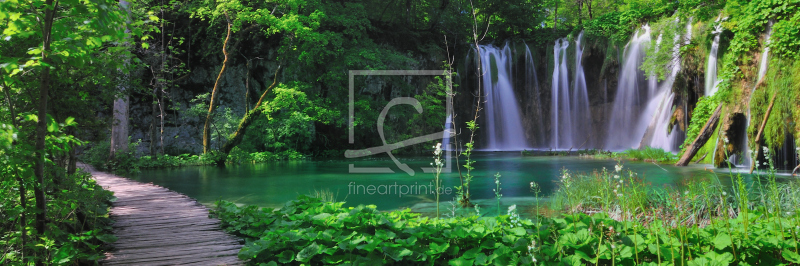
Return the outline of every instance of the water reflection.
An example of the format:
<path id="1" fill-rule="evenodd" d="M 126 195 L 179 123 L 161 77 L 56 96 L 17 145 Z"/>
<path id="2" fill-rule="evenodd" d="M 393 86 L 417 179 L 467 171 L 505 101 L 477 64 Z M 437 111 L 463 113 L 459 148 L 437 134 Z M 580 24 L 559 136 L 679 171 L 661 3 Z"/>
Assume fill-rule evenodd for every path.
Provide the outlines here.
<path id="1" fill-rule="evenodd" d="M 435 196 L 419 186 L 432 186 L 433 175 L 419 172 L 414 176 L 410 176 L 396 168 L 389 158 L 368 158 L 357 160 L 330 160 L 279 162 L 259 164 L 236 165 L 223 168 L 212 166 L 186 167 L 169 169 L 145 170 L 132 178 L 145 182 L 151 182 L 190 196 L 205 204 L 210 204 L 219 199 L 268 207 L 278 207 L 302 194 L 309 194 L 317 190 L 329 190 L 340 200 L 346 200 L 346 206 L 355 206 L 361 204 L 374 204 L 385 210 L 411 206 L 417 203 L 434 201 Z M 533 181 L 540 184 L 543 196 L 552 193 L 562 170 L 567 169 L 572 172 L 590 173 L 595 170 L 601 171 L 604 167 L 612 171 L 616 162 L 611 160 L 599 160 L 574 157 L 522 157 L 516 152 L 486 152 L 473 155 L 476 161 L 471 193 L 474 199 L 493 199 L 494 175 L 499 172 L 503 197 L 530 197 L 529 183 Z M 624 167 L 637 173 L 654 186 L 680 186 L 690 180 L 717 175 L 723 185 L 730 185 L 730 179 L 725 172 L 704 170 L 704 166 L 677 167 L 645 163 L 627 162 Z M 390 167 L 397 173 L 391 174 L 350 174 L 347 169 L 352 162 L 360 167 Z M 442 202 L 455 198 L 454 186 L 460 185 L 458 169 L 453 169 L 452 173 L 442 175 L 443 185 L 450 188 L 450 194 L 441 195 Z M 422 167 L 428 167 L 432 159 L 428 156 L 400 158 L 416 171 Z M 455 166 L 457 161 L 453 158 L 450 165 Z M 372 194 L 368 191 L 369 186 L 373 186 Z M 464 164 L 463 157 L 457 164 Z M 357 191 L 353 187 L 364 186 Z"/>

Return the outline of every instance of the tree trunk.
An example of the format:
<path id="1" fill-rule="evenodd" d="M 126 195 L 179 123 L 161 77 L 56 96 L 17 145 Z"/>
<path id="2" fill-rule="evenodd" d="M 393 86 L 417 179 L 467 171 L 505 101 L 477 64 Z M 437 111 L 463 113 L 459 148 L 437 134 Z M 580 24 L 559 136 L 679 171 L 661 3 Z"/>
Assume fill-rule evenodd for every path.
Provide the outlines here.
<path id="1" fill-rule="evenodd" d="M 154 160 L 157 159 L 157 154 L 156 137 L 155 139 L 156 131 L 156 120 L 158 116 L 157 107 L 156 103 L 155 102 L 156 99 L 154 95 L 154 97 L 151 110 L 152 120 L 150 127 L 150 148 L 149 146 L 151 158 Z"/>
<path id="2" fill-rule="evenodd" d="M 557 0 L 555 1 L 554 18 L 554 26 L 553 28 L 554 32 L 557 32 L 557 22 L 558 6 L 558 2 L 561 0 Z"/>
<path id="3" fill-rule="evenodd" d="M 594 18 L 593 17 L 591 6 L 592 0 L 588 0 L 584 1 L 586 2 L 588 12 L 590 20 Z"/>
<path id="4" fill-rule="evenodd" d="M 771 100 L 767 110 L 766 111 L 763 119 L 758 131 L 756 138 L 754 139 L 755 147 L 755 155 L 751 158 L 752 163 L 751 166 L 750 173 L 751 175 L 757 166 L 756 163 L 761 154 L 761 142 L 763 137 L 763 133 L 771 112 L 774 106 L 775 100 L 778 95 L 777 90 L 771 99 Z"/>
<path id="5" fill-rule="evenodd" d="M 34 173 L 36 180 L 34 187 L 34 194 L 36 201 L 36 206 L 37 210 L 35 227 L 38 234 L 44 234 L 46 222 L 45 181 L 44 175 L 45 155 L 45 140 L 47 132 L 47 110 L 48 96 L 50 84 L 50 66 L 44 66 L 41 73 L 40 84 L 38 114 L 35 143 L 35 162 Z M 45 12 L 44 27 L 42 30 L 43 37 L 42 62 L 46 65 L 51 65 L 49 55 L 50 49 L 52 24 L 58 4 L 54 4 L 53 0 L 45 0 Z M 36 265 L 43 265 L 42 258 L 37 255 Z"/>
<path id="6" fill-rule="evenodd" d="M 697 153 L 701 147 L 705 144 L 712 135 L 718 124 L 722 108 L 722 104 L 719 104 L 715 111 L 701 130 L 694 142 L 689 146 L 681 157 L 679 161 L 674 165 L 678 166 L 686 166 Z"/>
<path id="7" fill-rule="evenodd" d="M 236 130 L 233 134 L 221 148 L 222 155 L 217 164 L 219 165 L 223 165 L 226 159 L 228 153 L 242 141 L 247 129 L 251 123 L 261 115 L 263 111 L 260 107 L 269 91 L 275 87 L 277 83 L 278 74 L 281 68 L 280 64 L 276 70 L 273 82 L 262 94 L 253 109 L 246 113 L 244 117 L 240 122 Z"/>
<path id="8" fill-rule="evenodd" d="M 125 86 L 120 86 L 118 89 L 121 97 L 115 99 L 113 105 L 113 121 L 110 144 L 110 158 L 114 158 L 117 152 L 124 152 L 128 150 L 129 138 L 128 139 L 129 116 L 129 95 L 127 95 Z M 128 6 L 128 2 L 124 0 L 120 0 L 119 4 L 122 8 L 127 10 Z M 127 33 L 130 31 L 126 29 L 125 32 Z"/>
<path id="9" fill-rule="evenodd" d="M 26 214 L 27 210 L 27 206 L 26 189 L 22 175 L 16 173 L 17 180 L 19 184 L 18 190 L 20 199 L 20 205 L 22 209 L 21 213 L 20 222 L 21 242 L 20 255 L 24 262 L 25 257 L 24 248 L 26 244 L 27 233 L 25 229 L 27 221 Z M 14 106 L 11 101 L 11 97 L 8 88 L 3 88 L 10 113 L 11 117 L 11 125 L 16 129 L 18 129 L 18 126 L 16 122 L 16 115 Z M 16 143 L 12 143 L 13 146 Z"/>
<path id="10" fill-rule="evenodd" d="M 798 171 L 799 169 L 800 171 L 800 165 L 797 166 L 797 168 L 796 166 L 792 172 L 792 176 L 796 176 L 795 175 Z"/>
<path id="11" fill-rule="evenodd" d="M 129 98 L 126 94 L 115 100 L 113 106 L 113 121 L 110 144 L 111 148 L 110 153 L 111 159 L 115 156 L 117 152 L 124 152 L 128 150 L 128 143 L 129 141 L 128 136 L 129 112 L 128 114 Z M 122 87 L 118 89 L 123 93 L 126 88 Z"/>
<path id="12" fill-rule="evenodd" d="M 228 64 L 229 60 L 229 56 L 227 50 L 226 50 L 228 42 L 230 38 L 231 30 L 231 25 L 229 22 L 227 25 L 227 33 L 226 38 L 224 42 L 222 51 L 224 56 L 224 60 L 220 71 L 214 85 L 211 96 L 209 108 L 205 122 L 203 133 L 203 152 L 207 154 L 210 150 L 210 139 L 211 135 L 210 128 L 212 114 L 214 110 L 215 105 L 218 104 L 217 101 L 219 94 L 218 90 L 221 85 L 221 81 Z"/>

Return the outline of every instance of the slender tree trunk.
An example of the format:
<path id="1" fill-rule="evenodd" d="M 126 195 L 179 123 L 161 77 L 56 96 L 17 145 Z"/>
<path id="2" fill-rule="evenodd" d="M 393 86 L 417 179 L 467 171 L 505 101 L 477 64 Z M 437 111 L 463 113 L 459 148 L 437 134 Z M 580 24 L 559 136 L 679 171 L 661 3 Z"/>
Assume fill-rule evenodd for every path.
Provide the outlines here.
<path id="1" fill-rule="evenodd" d="M 224 57 L 223 63 L 221 69 L 215 82 L 210 101 L 209 110 L 206 117 L 204 126 L 203 135 L 203 149 L 204 153 L 208 153 L 210 150 L 210 139 L 211 135 L 210 128 L 212 114 L 217 103 L 217 99 L 219 94 L 218 90 L 221 85 L 222 78 L 229 62 L 229 56 L 227 50 L 226 50 L 228 42 L 230 38 L 231 30 L 231 25 L 229 22 L 227 25 L 227 33 L 226 38 L 223 44 L 223 48 L 222 50 Z"/>
<path id="2" fill-rule="evenodd" d="M 27 221 L 26 213 L 27 211 L 27 200 L 26 196 L 27 194 L 25 185 L 22 176 L 17 172 L 15 172 L 19 185 L 18 189 L 20 200 L 20 205 L 22 209 L 20 219 L 21 245 L 20 251 L 21 253 L 20 255 L 23 259 L 23 263 L 25 258 L 24 248 L 26 244 L 27 234 L 25 229 Z M 11 117 L 11 124 L 14 128 L 18 128 L 16 121 L 16 116 L 15 109 L 10 96 L 8 88 L 3 88 L 10 113 Z M 13 146 L 16 143 L 12 143 Z"/>
<path id="3" fill-rule="evenodd" d="M 558 18 L 558 2 L 561 0 L 555 0 L 554 18 L 554 32 L 557 32 Z"/>
<path id="4" fill-rule="evenodd" d="M 240 143 L 244 136 L 249 125 L 261 114 L 263 109 L 259 107 L 263 102 L 266 96 L 277 84 L 278 74 L 282 66 L 277 67 L 273 81 L 273 83 L 263 92 L 258 101 L 251 110 L 246 113 L 244 118 L 240 122 L 236 130 L 233 134 L 231 138 L 223 145 L 221 150 L 223 155 L 221 161 L 217 161 L 217 165 L 224 164 L 227 154 L 235 147 Z"/>
<path id="5" fill-rule="evenodd" d="M 159 133 L 160 141 L 160 152 L 161 154 L 165 154 L 164 149 L 164 118 L 165 114 L 164 109 L 164 91 L 162 90 L 160 94 L 159 101 L 159 107 L 160 129 Z"/>
<path id="6" fill-rule="evenodd" d="M 129 96 L 127 95 L 125 86 L 120 86 L 118 89 L 120 96 L 114 100 L 113 107 L 113 121 L 110 144 L 110 158 L 114 158 L 117 152 L 124 152 L 128 150 L 129 138 L 128 139 L 129 116 Z M 128 8 L 128 2 L 124 0 L 120 0 L 118 5 L 127 10 Z M 126 28 L 126 34 L 130 31 Z"/>
<path id="7" fill-rule="evenodd" d="M 778 94 L 777 90 L 771 99 L 771 100 L 767 110 L 766 111 L 764 117 L 760 126 L 756 137 L 754 141 L 755 145 L 755 156 L 753 156 L 751 160 L 752 162 L 750 172 L 751 175 L 757 166 L 756 163 L 761 154 L 761 142 L 763 137 L 763 133 L 767 122 L 770 116 L 770 114 L 774 106 L 775 101 Z"/>
<path id="8" fill-rule="evenodd" d="M 592 9 L 591 8 L 592 0 L 586 0 L 586 3 L 589 16 L 590 20 L 593 19 Z"/>
<path id="9" fill-rule="evenodd" d="M 792 176 L 795 176 L 798 171 L 799 169 L 800 171 L 800 165 L 798 165 L 798 166 L 794 168 L 792 172 Z"/>
<path id="10" fill-rule="evenodd" d="M 250 68 L 251 60 L 246 60 L 246 69 L 245 84 L 246 94 L 245 92 L 244 102 L 246 110 L 250 110 L 249 100 L 250 84 Z"/>
<path id="11" fill-rule="evenodd" d="M 37 210 L 35 227 L 38 234 L 44 234 L 46 222 L 45 181 L 44 175 L 45 155 L 45 139 L 47 132 L 47 110 L 48 96 L 50 84 L 50 67 L 43 67 L 41 71 L 40 84 L 38 114 L 35 143 L 35 162 L 34 173 L 36 180 L 34 187 L 34 195 L 36 199 L 36 206 Z M 52 0 L 45 0 L 45 11 L 44 28 L 42 29 L 43 43 L 43 47 L 41 55 L 43 63 L 50 65 L 51 61 L 49 57 L 51 38 L 52 25 L 58 5 Z M 43 265 L 42 259 L 37 256 L 36 265 Z"/>
<path id="12" fill-rule="evenodd" d="M 156 120 L 158 117 L 157 103 L 156 105 L 157 98 L 153 95 L 153 101 L 151 110 L 152 120 L 150 127 L 150 154 L 153 160 L 157 159 L 157 154 L 158 154 L 157 150 L 156 137 Z"/>
<path id="13" fill-rule="evenodd" d="M 708 140 L 712 135 L 718 124 L 721 111 L 723 105 L 719 104 L 717 108 L 701 130 L 696 139 L 692 143 L 686 150 L 679 160 L 675 165 L 678 166 L 686 166 L 697 153 L 700 149 Z"/>

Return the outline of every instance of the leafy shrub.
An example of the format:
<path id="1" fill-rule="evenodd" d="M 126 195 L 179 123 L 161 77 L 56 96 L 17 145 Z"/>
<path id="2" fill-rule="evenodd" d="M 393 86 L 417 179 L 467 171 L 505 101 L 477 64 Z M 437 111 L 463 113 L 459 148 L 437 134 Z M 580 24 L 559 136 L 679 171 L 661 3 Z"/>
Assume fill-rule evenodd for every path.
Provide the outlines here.
<path id="1" fill-rule="evenodd" d="M 675 161 L 677 160 L 677 156 L 670 152 L 664 150 L 660 148 L 656 148 L 648 146 L 640 149 L 629 149 L 625 151 L 626 157 L 633 159 L 643 161 L 651 161 L 663 163 Z"/>
<path id="2" fill-rule="evenodd" d="M 111 171 L 120 170 L 132 172 L 138 171 L 140 166 L 136 154 L 138 147 L 141 143 L 141 139 L 139 141 L 130 143 L 127 152 L 117 152 L 116 156 L 112 158 L 110 156 L 110 141 L 102 141 L 95 143 L 88 149 L 84 151 L 80 158 L 83 161 L 102 171 Z"/>
<path id="3" fill-rule="evenodd" d="M 28 201 L 28 217 L 25 225 L 29 231 L 26 246 L 21 248 L 22 241 L 18 223 L 22 208 L 18 201 L 17 179 L 3 179 L 0 183 L 0 198 L 5 199 L 0 205 L 0 244 L 2 251 L 0 257 L 0 265 L 24 265 L 21 257 L 22 253 L 29 260 L 34 257 L 41 257 L 49 265 L 63 265 L 67 264 L 86 265 L 105 257 L 103 244 L 117 240 L 111 233 L 111 221 L 108 217 L 107 212 L 113 193 L 102 189 L 88 173 L 65 174 L 63 169 L 50 169 L 51 174 L 61 175 L 59 184 L 48 184 L 52 192 L 48 193 L 47 208 L 47 226 L 45 232 L 37 236 L 41 238 L 32 241 L 34 224 L 32 202 Z"/>
<path id="4" fill-rule="evenodd" d="M 683 144 L 681 146 L 682 149 L 684 149 L 689 145 L 696 139 L 703 127 L 711 116 L 719 103 L 719 97 L 701 97 L 698 101 L 696 106 L 693 110 L 689 126 L 686 132 L 686 137 Z"/>
<path id="5" fill-rule="evenodd" d="M 375 205 L 343 208 L 341 203 L 324 202 L 318 199 L 300 195 L 299 200 L 291 201 L 278 210 L 253 206 L 240 207 L 231 202 L 219 201 L 212 212 L 220 218 L 227 230 L 245 238 L 246 244 L 238 254 L 251 265 L 349 264 L 382 265 L 470 265 L 474 264 L 519 265 L 566 263 L 570 265 L 593 264 L 611 265 L 616 264 L 627 265 L 673 263 L 688 261 L 690 265 L 728 264 L 733 263 L 761 264 L 800 263 L 800 257 L 795 250 L 797 237 L 792 227 L 798 224 L 798 216 L 764 218 L 760 214 L 734 219 L 718 220 L 703 228 L 665 225 L 656 219 L 646 226 L 635 222 L 617 221 L 602 213 L 587 215 L 583 213 L 554 218 L 516 219 L 512 223 L 510 214 L 489 218 L 463 217 L 444 219 L 431 219 L 406 211 L 378 212 Z M 781 230 L 776 224 L 786 224 Z"/>

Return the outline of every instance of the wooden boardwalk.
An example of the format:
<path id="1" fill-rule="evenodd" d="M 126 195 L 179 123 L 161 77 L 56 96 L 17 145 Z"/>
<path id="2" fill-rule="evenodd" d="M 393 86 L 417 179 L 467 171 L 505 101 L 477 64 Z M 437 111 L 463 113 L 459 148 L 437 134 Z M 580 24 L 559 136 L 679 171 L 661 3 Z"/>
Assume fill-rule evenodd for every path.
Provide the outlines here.
<path id="1" fill-rule="evenodd" d="M 86 164 L 80 167 L 90 172 L 102 187 L 113 192 L 117 199 L 112 205 L 110 216 L 114 221 L 113 230 L 118 239 L 105 259 L 100 262 L 104 265 L 240 265 L 244 263 L 238 259 L 237 254 L 241 247 L 238 239 L 220 230 L 218 219 L 209 218 L 208 209 L 191 198 L 159 186 L 139 182 L 95 170 Z"/>

